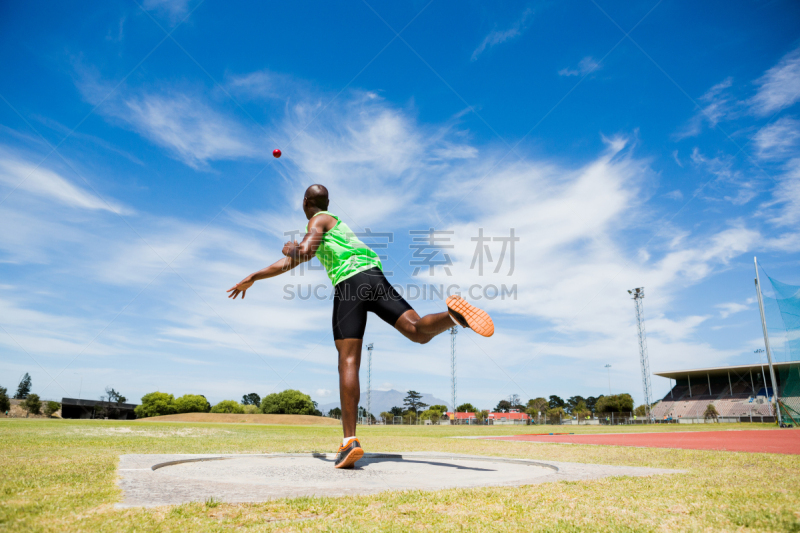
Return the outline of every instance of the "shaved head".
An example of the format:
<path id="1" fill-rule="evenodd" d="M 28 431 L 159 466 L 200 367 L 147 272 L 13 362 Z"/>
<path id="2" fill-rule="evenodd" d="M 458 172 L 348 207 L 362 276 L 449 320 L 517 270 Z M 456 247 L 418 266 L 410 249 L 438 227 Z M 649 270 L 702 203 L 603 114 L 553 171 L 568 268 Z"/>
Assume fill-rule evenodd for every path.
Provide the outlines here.
<path id="1" fill-rule="evenodd" d="M 308 207 L 317 208 L 324 211 L 327 210 L 329 204 L 328 191 L 323 185 L 318 184 L 314 184 L 305 191 L 304 197 L 307 202 Z"/>

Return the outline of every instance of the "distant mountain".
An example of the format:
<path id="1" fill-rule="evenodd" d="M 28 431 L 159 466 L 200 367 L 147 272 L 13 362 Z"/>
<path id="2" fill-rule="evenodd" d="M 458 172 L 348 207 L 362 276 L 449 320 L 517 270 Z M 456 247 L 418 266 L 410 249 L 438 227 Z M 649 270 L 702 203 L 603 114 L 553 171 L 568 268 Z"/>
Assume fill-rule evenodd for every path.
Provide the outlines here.
<path id="1" fill-rule="evenodd" d="M 371 411 L 374 416 L 378 417 L 381 412 L 388 411 L 395 406 L 404 408 L 403 399 L 407 396 L 407 392 L 401 392 L 393 389 L 386 391 L 372 391 L 371 406 Z M 430 394 L 426 393 L 422 393 L 421 401 L 429 405 L 445 405 L 450 408 L 449 403 Z M 320 405 L 319 408 L 325 415 L 330 409 L 340 407 L 340 402 L 336 402 Z M 366 391 L 361 391 L 361 397 L 360 406 L 367 408 L 367 395 Z"/>

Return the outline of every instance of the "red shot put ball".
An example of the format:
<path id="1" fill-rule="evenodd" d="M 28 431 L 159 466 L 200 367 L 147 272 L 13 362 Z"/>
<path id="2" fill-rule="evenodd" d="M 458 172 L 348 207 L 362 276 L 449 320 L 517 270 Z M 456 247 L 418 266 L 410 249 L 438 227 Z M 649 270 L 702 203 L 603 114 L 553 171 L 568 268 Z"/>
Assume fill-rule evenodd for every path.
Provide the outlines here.
<path id="1" fill-rule="evenodd" d="M 275 158 L 280 158 L 282 154 L 281 150 L 279 149 L 275 149 L 272 153 Z"/>

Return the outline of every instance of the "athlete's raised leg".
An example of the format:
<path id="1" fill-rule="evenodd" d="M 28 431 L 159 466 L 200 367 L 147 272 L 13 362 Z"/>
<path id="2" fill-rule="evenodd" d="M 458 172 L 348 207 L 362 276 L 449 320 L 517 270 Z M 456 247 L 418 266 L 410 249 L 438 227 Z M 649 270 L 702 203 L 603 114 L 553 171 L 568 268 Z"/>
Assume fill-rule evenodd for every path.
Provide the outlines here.
<path id="1" fill-rule="evenodd" d="M 395 328 L 412 341 L 417 343 L 424 344 L 428 342 L 435 336 L 446 331 L 455 325 L 448 312 L 435 313 L 420 317 L 415 310 L 411 309 L 401 315 L 395 324 Z"/>
<path id="2" fill-rule="evenodd" d="M 422 344 L 429 342 L 432 338 L 454 326 L 456 322 L 461 326 L 471 328 L 477 333 L 484 336 L 491 336 L 494 332 L 494 326 L 492 320 L 486 312 L 469 304 L 462 297 L 453 295 L 447 298 L 448 311 L 444 312 L 431 314 L 421 317 L 413 309 L 409 309 L 400 316 L 395 324 L 395 328 L 412 341 Z"/>

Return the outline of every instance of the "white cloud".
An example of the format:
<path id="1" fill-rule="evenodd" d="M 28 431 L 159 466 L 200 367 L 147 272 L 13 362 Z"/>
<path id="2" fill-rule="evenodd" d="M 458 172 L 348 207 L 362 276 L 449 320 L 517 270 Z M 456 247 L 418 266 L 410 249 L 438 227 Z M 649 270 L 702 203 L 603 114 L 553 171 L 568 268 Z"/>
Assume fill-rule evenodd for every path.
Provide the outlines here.
<path id="1" fill-rule="evenodd" d="M 664 194 L 664 197 L 675 200 L 682 200 L 683 198 L 683 193 L 679 190 L 677 189 Z"/>
<path id="2" fill-rule="evenodd" d="M 738 102 L 732 98 L 728 91 L 733 83 L 733 78 L 729 77 L 712 87 L 698 99 L 701 107 L 689 121 L 687 125 L 675 135 L 678 140 L 699 135 L 702 131 L 703 125 L 707 123 L 710 127 L 714 128 L 721 121 L 731 116 L 735 111 L 738 106 Z"/>
<path id="3" fill-rule="evenodd" d="M 675 136 L 678 140 L 699 135 L 706 124 L 712 128 L 716 127 L 720 122 L 733 119 L 748 113 L 762 117 L 767 116 L 791 106 L 800 99 L 800 47 L 787 54 L 774 66 L 765 72 L 755 83 L 758 87 L 756 94 L 748 99 L 738 99 L 731 94 L 734 79 L 729 77 L 712 87 L 698 99 L 699 110 Z M 769 131 L 763 133 L 768 136 Z"/>
<path id="4" fill-rule="evenodd" d="M 720 199 L 736 205 L 743 205 L 751 201 L 758 194 L 757 183 L 750 175 L 736 168 L 734 157 L 722 155 L 715 157 L 708 157 L 701 153 L 699 148 L 695 147 L 691 155 L 691 160 L 696 166 L 714 176 L 712 183 L 705 186 L 703 193 L 707 199 Z M 733 190 L 725 195 L 726 189 Z M 713 196 L 716 191 L 720 197 Z"/>
<path id="5" fill-rule="evenodd" d="M 695 331 L 697 327 L 707 320 L 709 316 L 689 316 L 676 320 L 672 320 L 661 317 L 652 318 L 646 321 L 646 325 L 648 333 L 653 334 L 657 334 L 660 338 L 673 343 L 687 340 Z"/>
<path id="6" fill-rule="evenodd" d="M 332 391 L 328 389 L 326 389 L 320 388 L 315 391 L 315 396 L 324 398 L 330 396 Z"/>
<path id="7" fill-rule="evenodd" d="M 143 0 L 143 8 L 147 10 L 152 10 L 158 13 L 167 16 L 173 23 L 184 17 L 188 12 L 188 8 L 189 0 Z"/>
<path id="8" fill-rule="evenodd" d="M 312 103 L 303 103 L 292 107 L 284 129 L 286 137 L 295 139 L 290 150 L 285 151 L 284 157 L 290 158 L 306 181 L 292 183 L 285 191 L 294 216 L 299 216 L 293 208 L 307 185 L 314 182 L 326 184 L 330 192 L 332 208 L 349 220 L 350 226 L 358 231 L 401 215 L 405 224 L 420 218 L 430 218 L 427 194 L 439 175 L 470 164 L 477 154 L 477 149 L 455 139 L 450 130 L 431 131 L 420 125 L 408 114 L 389 105 L 371 93 L 355 93 L 350 100 L 330 106 L 322 117 L 305 127 L 318 112 L 318 107 Z M 298 228 L 306 223 L 298 220 Z"/>
<path id="9" fill-rule="evenodd" d="M 561 76 L 583 76 L 598 69 L 601 65 L 588 55 L 580 61 L 576 69 L 564 68 L 557 73 Z"/>
<path id="10" fill-rule="evenodd" d="M 780 207 L 778 213 L 769 220 L 779 226 L 795 226 L 800 224 L 800 156 L 787 162 L 785 166 L 785 171 L 780 177 L 779 183 L 773 194 L 773 201 L 771 205 Z M 791 242 L 797 242 L 796 238 L 789 241 Z"/>
<path id="11" fill-rule="evenodd" d="M 765 159 L 782 159 L 795 153 L 800 143 L 800 121 L 789 117 L 782 117 L 773 123 L 765 126 L 758 131 L 754 137 L 754 141 L 758 151 L 758 157 Z"/>
<path id="12" fill-rule="evenodd" d="M 75 68 L 78 78 L 76 84 L 87 101 L 98 106 L 98 111 L 114 121 L 121 120 L 125 126 L 135 131 L 152 142 L 166 149 L 169 155 L 196 169 L 204 169 L 213 161 L 249 158 L 266 158 L 271 152 L 266 146 L 267 133 L 251 121 L 243 123 L 235 116 L 221 110 L 206 96 L 200 88 L 186 89 L 166 85 L 158 89 L 136 89 L 125 86 L 115 87 L 106 81 L 92 68 L 77 64 Z"/>
<path id="13" fill-rule="evenodd" d="M 724 319 L 731 315 L 748 309 L 748 305 L 735 302 L 730 302 L 726 303 L 718 304 L 714 307 L 720 308 L 720 317 Z"/>
<path id="14" fill-rule="evenodd" d="M 758 86 L 758 92 L 751 100 L 752 110 L 756 115 L 763 116 L 769 115 L 793 105 L 800 99 L 800 47 L 788 53 L 780 60 L 778 64 L 771 68 L 760 78 L 755 82 Z"/>
<path id="15" fill-rule="evenodd" d="M 125 100 L 123 106 L 117 110 L 116 114 L 127 121 L 141 134 L 172 152 L 176 157 L 193 168 L 203 168 L 209 161 L 220 160 L 231 160 L 241 158 L 265 157 L 266 149 L 262 146 L 260 151 L 252 139 L 261 135 L 250 133 L 236 121 L 214 110 L 201 99 L 179 94 L 147 94 Z"/>
<path id="16" fill-rule="evenodd" d="M 473 52 L 471 57 L 471 61 L 476 61 L 481 54 L 486 50 L 504 42 L 514 39 L 522 35 L 528 28 L 530 18 L 535 11 L 529 8 L 522 12 L 522 16 L 508 28 L 503 30 L 494 30 L 487 35 L 480 44 Z"/>
<path id="17" fill-rule="evenodd" d="M 297 96 L 300 92 L 306 93 L 311 91 L 310 85 L 303 81 L 284 74 L 266 70 L 261 70 L 255 72 L 239 75 L 230 76 L 227 81 L 227 87 L 235 94 L 249 98 L 286 100 L 288 94 Z"/>
<path id="18" fill-rule="evenodd" d="M 19 191 L 25 191 L 36 196 L 46 198 L 70 207 L 92 210 L 103 210 L 120 213 L 124 210 L 119 204 L 112 200 L 107 203 L 93 193 L 77 186 L 56 172 L 10 155 L 5 148 L 0 147 L 0 181 L 9 186 L 9 191 L 15 188 Z"/>

